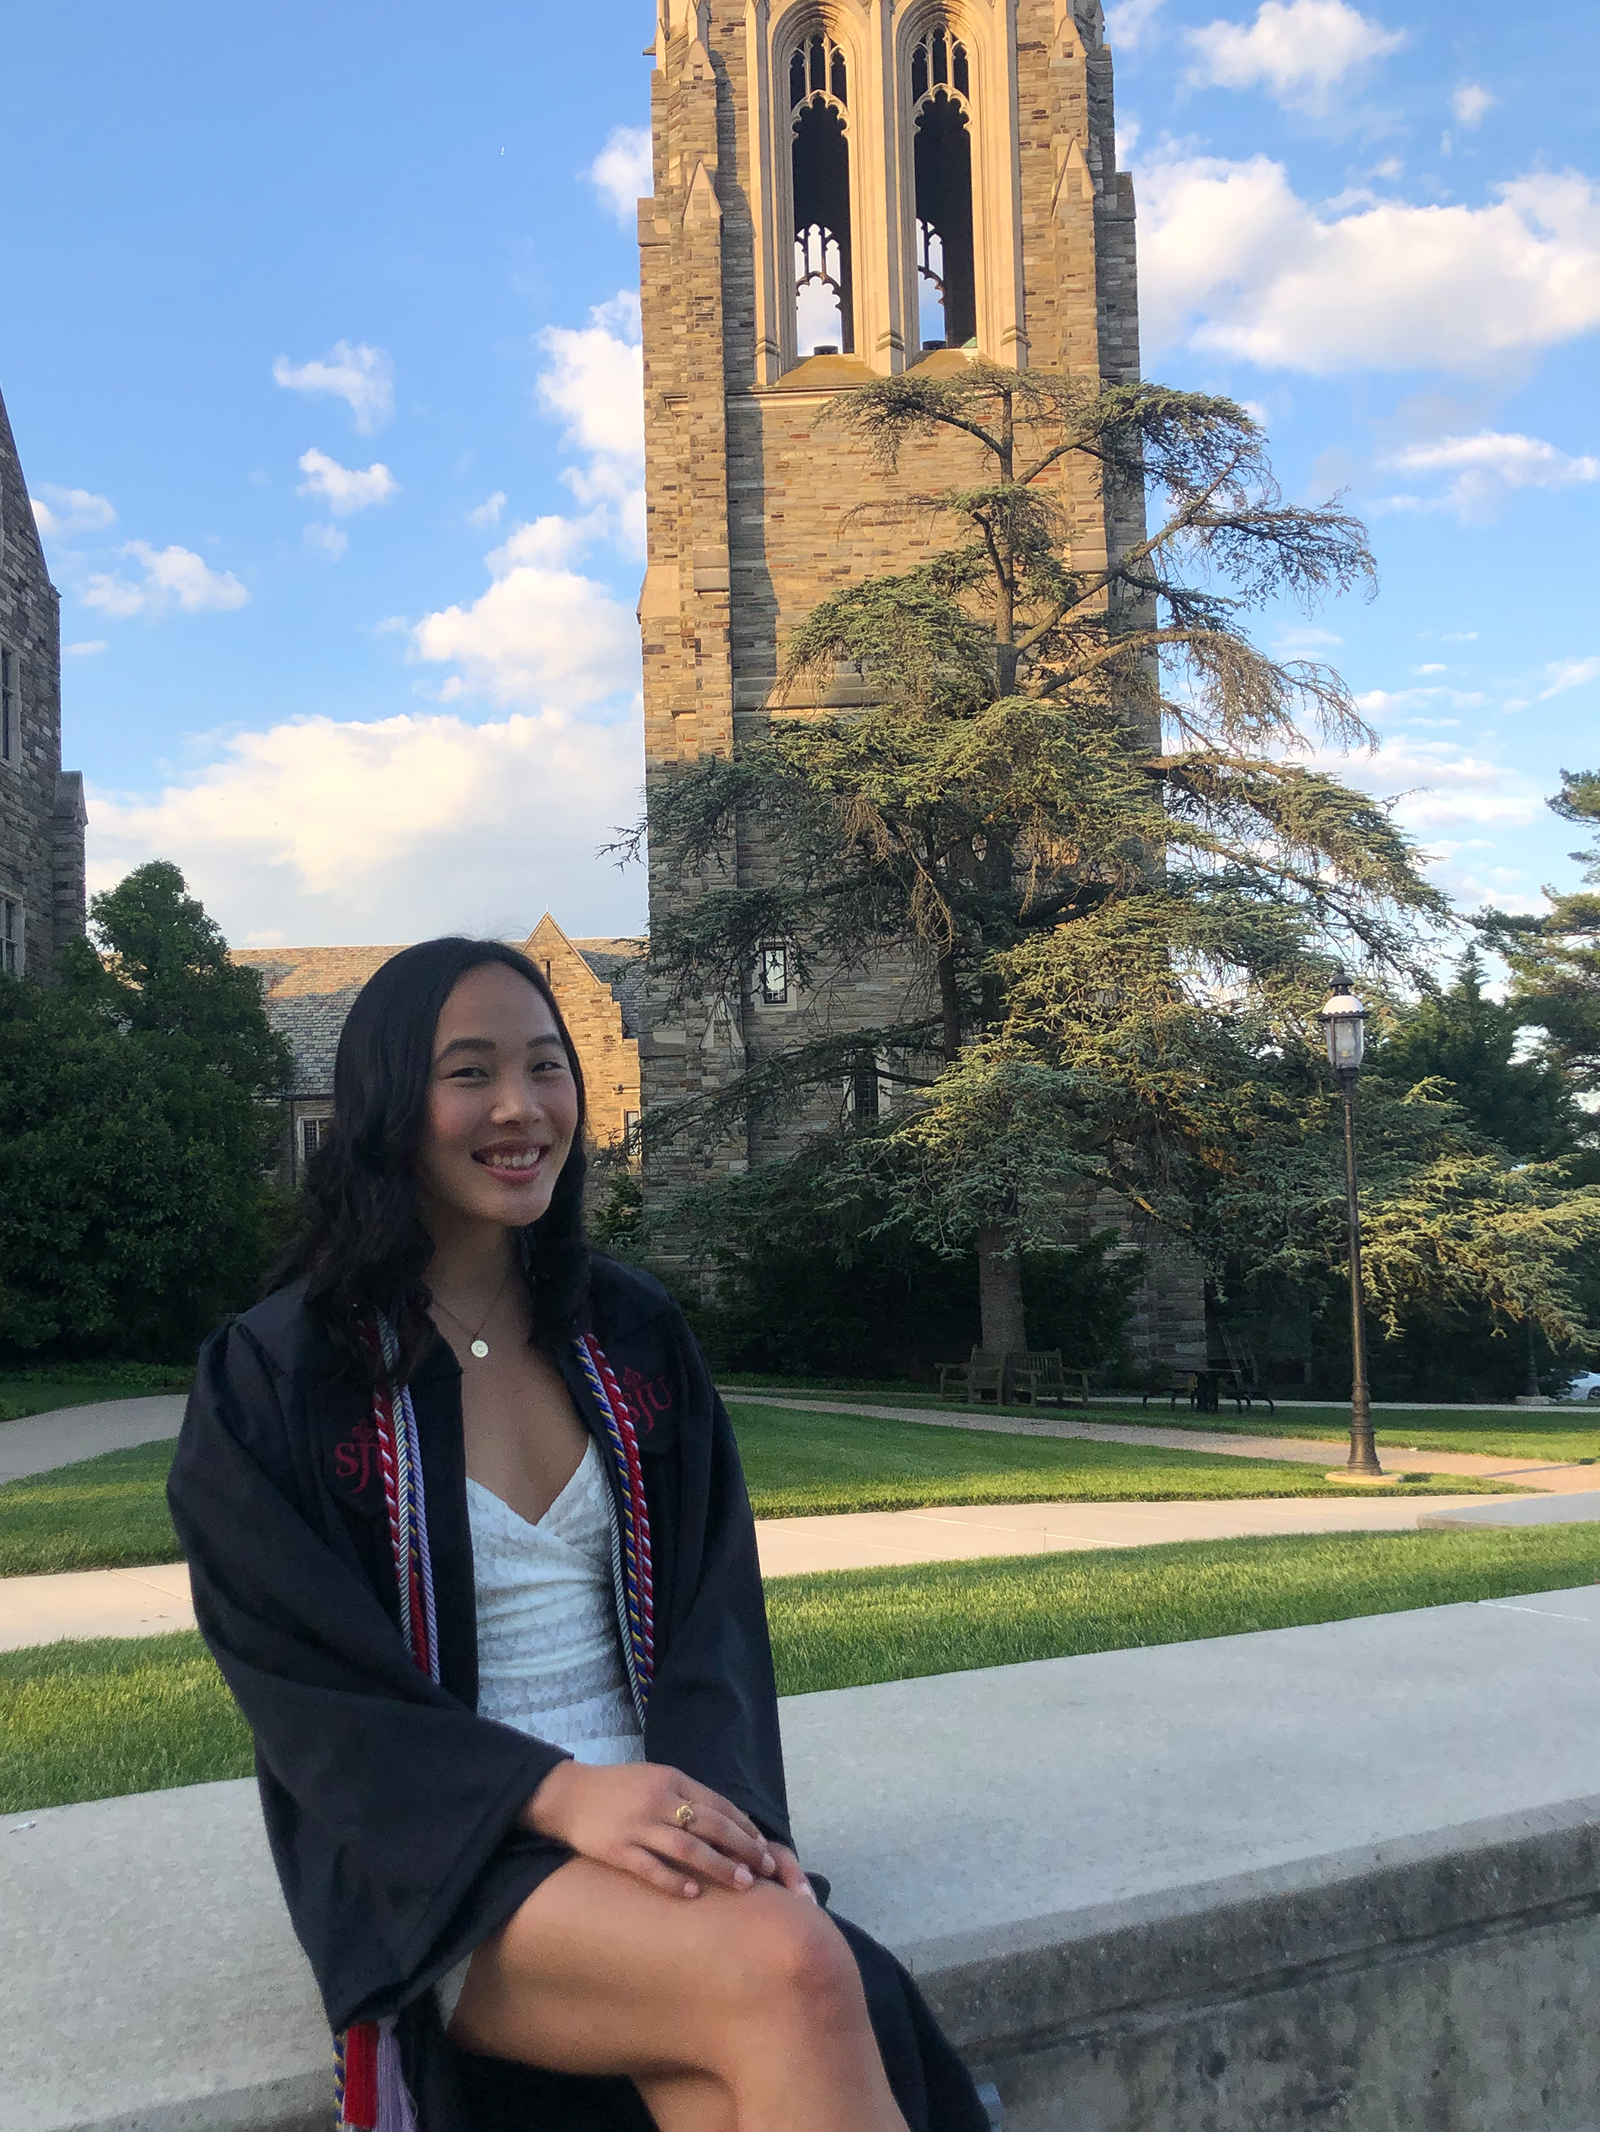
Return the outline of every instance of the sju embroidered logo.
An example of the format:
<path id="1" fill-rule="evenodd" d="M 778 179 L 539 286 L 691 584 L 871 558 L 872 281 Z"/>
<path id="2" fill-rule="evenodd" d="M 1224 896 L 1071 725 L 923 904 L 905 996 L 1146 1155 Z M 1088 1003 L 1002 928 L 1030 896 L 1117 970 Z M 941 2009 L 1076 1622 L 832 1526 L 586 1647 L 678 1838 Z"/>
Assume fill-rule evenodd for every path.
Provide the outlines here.
<path id="1" fill-rule="evenodd" d="M 665 1376 L 646 1381 L 635 1367 L 629 1366 L 623 1370 L 621 1380 L 626 1398 L 647 1436 L 654 1432 L 656 1421 L 670 1413 L 673 1402 L 670 1382 Z"/>
<path id="2" fill-rule="evenodd" d="M 378 1467 L 378 1434 L 371 1421 L 362 1421 L 355 1424 L 348 1439 L 337 1444 L 334 1449 L 334 1472 L 336 1480 L 344 1484 L 343 1492 L 355 1496 L 364 1495 Z"/>

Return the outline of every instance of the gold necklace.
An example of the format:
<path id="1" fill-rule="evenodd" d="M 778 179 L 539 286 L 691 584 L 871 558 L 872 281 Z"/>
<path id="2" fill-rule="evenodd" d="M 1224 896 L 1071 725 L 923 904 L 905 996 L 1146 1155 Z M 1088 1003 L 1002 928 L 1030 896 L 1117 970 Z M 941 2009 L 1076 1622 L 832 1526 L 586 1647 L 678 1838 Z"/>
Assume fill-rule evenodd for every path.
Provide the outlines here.
<path id="1" fill-rule="evenodd" d="M 500 1287 L 478 1327 L 473 1329 L 435 1293 L 432 1301 L 464 1331 L 468 1333 L 470 1353 L 477 1359 L 486 1359 L 490 1353 L 489 1343 L 483 1337 L 483 1329 L 498 1307 L 509 1283 L 512 1269 L 509 1265 Z"/>

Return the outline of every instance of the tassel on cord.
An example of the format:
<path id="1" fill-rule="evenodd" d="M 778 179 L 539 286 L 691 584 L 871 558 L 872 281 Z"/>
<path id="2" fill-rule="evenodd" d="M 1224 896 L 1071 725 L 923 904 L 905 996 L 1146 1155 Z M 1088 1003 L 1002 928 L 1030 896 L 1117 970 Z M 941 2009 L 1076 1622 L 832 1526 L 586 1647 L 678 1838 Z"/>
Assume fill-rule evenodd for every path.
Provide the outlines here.
<path id="1" fill-rule="evenodd" d="M 379 2132 L 379 2030 L 375 2023 L 354 2024 L 338 2039 L 339 2132 Z"/>
<path id="2" fill-rule="evenodd" d="M 377 2056 L 378 2111 L 376 2132 L 416 2132 L 416 2120 L 411 2096 L 405 2079 L 400 2045 L 394 2021 L 382 2023 Z"/>

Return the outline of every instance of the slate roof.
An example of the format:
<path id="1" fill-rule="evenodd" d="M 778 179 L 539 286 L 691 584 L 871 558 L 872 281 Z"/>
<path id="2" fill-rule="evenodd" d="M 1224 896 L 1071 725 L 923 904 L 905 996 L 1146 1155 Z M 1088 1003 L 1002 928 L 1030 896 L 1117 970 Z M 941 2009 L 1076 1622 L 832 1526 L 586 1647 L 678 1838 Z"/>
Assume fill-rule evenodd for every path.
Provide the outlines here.
<path id="1" fill-rule="evenodd" d="M 642 940 L 574 940 L 571 944 L 600 981 L 607 985 L 620 1009 L 624 1037 L 637 1038 L 640 1033 L 640 1008 L 645 972 L 646 943 Z"/>
<path id="2" fill-rule="evenodd" d="M 332 1098 L 334 1060 L 339 1037 L 354 999 L 371 976 L 402 949 L 397 945 L 232 950 L 231 960 L 261 972 L 266 986 L 265 1008 L 269 1024 L 288 1041 L 294 1056 L 294 1079 L 289 1094 L 299 1100 Z M 645 944 L 641 939 L 574 939 L 571 945 L 619 1003 L 625 1037 L 638 1036 L 638 1009 L 643 980 Z"/>

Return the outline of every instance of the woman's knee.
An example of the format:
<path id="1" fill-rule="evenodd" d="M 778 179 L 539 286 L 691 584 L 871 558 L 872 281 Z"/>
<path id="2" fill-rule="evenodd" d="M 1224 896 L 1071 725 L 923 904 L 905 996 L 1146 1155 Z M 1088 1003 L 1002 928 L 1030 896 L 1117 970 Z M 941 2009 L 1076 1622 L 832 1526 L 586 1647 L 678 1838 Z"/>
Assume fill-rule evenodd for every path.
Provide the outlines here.
<path id="1" fill-rule="evenodd" d="M 841 1933 L 818 1907 L 771 1891 L 757 1891 L 734 1899 L 742 1913 L 737 1930 L 728 1935 L 725 1973 L 730 2011 L 746 2011 L 766 2022 L 787 2012 L 808 2026 L 852 2026 L 866 2020 L 865 2002 L 854 1958 Z"/>

